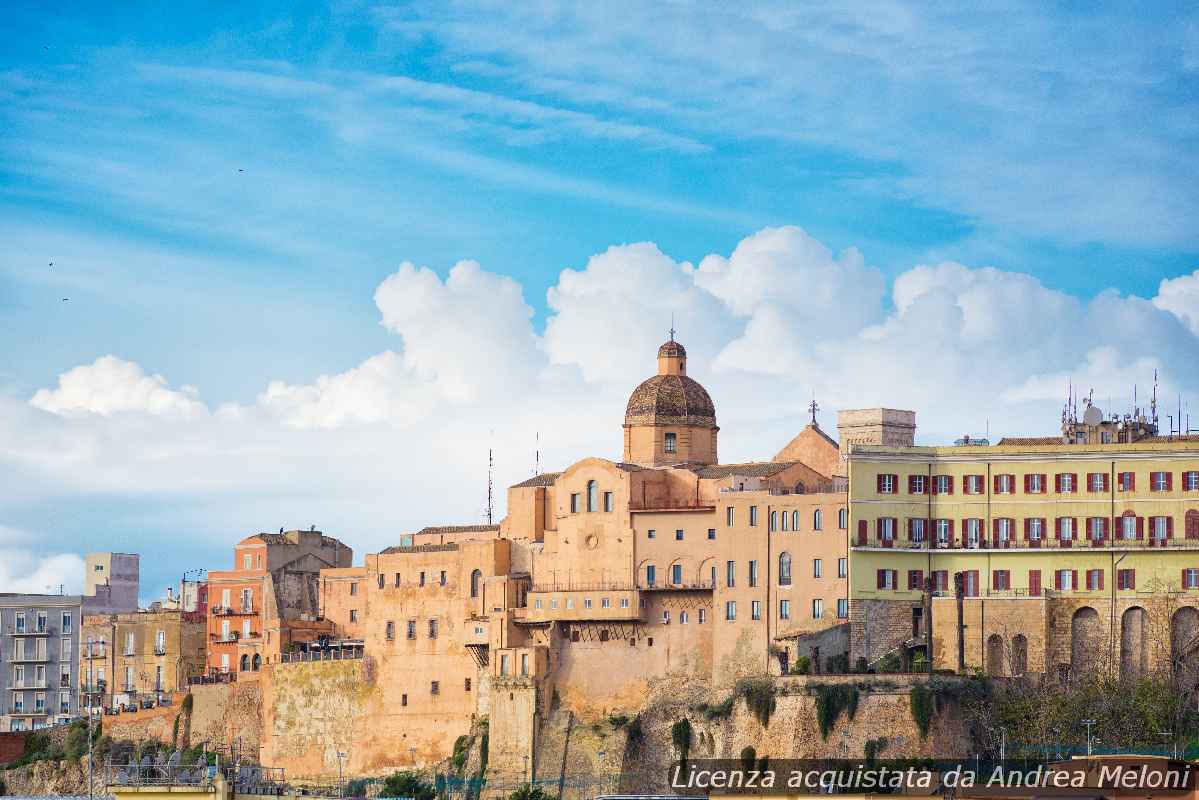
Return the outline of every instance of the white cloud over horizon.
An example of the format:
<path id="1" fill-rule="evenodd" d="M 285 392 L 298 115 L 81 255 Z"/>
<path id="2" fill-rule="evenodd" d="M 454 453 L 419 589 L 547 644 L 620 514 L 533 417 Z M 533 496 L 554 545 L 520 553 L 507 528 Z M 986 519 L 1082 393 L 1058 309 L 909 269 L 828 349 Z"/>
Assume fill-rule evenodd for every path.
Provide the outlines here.
<path id="1" fill-rule="evenodd" d="M 588 455 L 618 458 L 624 403 L 636 383 L 654 373 L 654 355 L 672 315 L 689 355 L 689 372 L 708 387 L 717 406 L 723 461 L 767 459 L 804 425 L 806 404 L 816 395 L 826 431 L 836 429 L 832 409 L 881 405 L 914 409 L 921 441 L 944 442 L 964 433 L 1043 434 L 1055 430 L 1067 380 L 1102 402 L 1139 382 L 1144 393 L 1158 369 L 1163 399 L 1199 392 L 1198 271 L 1163 281 L 1156 297 L 1146 299 L 1107 290 L 1085 300 L 1047 288 L 1030 275 L 953 263 L 912 266 L 890 283 L 854 248 L 836 255 L 800 227 L 766 228 L 742 240 L 729 255 L 709 254 L 694 267 L 647 242 L 612 246 L 577 269 L 564 269 L 547 295 L 551 314 L 538 332 L 520 282 L 466 260 L 445 275 L 405 262 L 373 292 L 381 323 L 397 344 L 339 372 L 292 383 L 267 378 L 254 401 L 205 406 L 197 391 L 110 353 L 61 373 L 56 387 L 39 389 L 26 401 L 0 396 L 0 465 L 16 479 L 0 489 L 0 508 L 21 498 L 189 498 L 198 505 L 212 504 L 247 530 L 263 526 L 261 509 L 272 504 L 335 520 L 359 555 L 394 542 L 399 532 L 430 524 L 477 521 L 483 509 L 487 449 L 497 454 L 497 487 L 528 476 L 539 437 L 544 469 L 558 468 Z M 27 570 L 35 583 L 67 563 L 47 560 Z"/>

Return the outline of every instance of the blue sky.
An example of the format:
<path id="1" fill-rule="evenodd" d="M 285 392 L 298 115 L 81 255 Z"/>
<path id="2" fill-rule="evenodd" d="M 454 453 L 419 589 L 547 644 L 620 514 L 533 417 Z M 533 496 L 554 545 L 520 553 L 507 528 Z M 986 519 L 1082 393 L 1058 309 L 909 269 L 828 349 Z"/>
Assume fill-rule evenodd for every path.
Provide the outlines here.
<path id="1" fill-rule="evenodd" d="M 702 341 L 698 368 L 728 383 L 726 407 L 752 427 L 758 418 L 735 392 L 765 374 L 836 403 L 934 403 L 920 412 L 946 421 L 973 399 L 955 395 L 866 397 L 819 362 L 840 343 L 907 319 L 898 294 L 916 284 L 928 297 L 957 290 L 950 307 L 964 313 L 982 286 L 1022 287 L 1091 319 L 1122 297 L 1131 313 L 1166 315 L 1126 322 L 1132 332 L 1157 325 L 1174 343 L 1095 355 L 1103 333 L 1020 350 L 975 417 L 1052 428 L 1054 407 L 1039 387 L 1110 363 L 1166 372 L 1195 353 L 1196 288 L 1183 280 L 1199 269 L 1199 22 L 1193 4 L 1156 4 L 1151 8 L 1003 2 L 978 15 L 951 4 L 739 4 L 734 11 L 709 4 L 343 4 L 60 4 L 10 3 L 0 45 L 0 393 L 34 425 L 94 425 L 95 446 L 59 461 L 16 444 L 0 450 L 0 475 L 25 491 L 0 493 L 0 525 L 29 564 L 106 538 L 148 548 L 167 529 L 214 538 L 194 558 L 227 558 L 225 543 L 284 515 L 251 512 L 311 502 L 368 550 L 403 529 L 468 511 L 397 499 L 404 512 L 347 513 L 350 496 L 311 485 L 221 482 L 231 450 L 205 454 L 212 479 L 149 487 L 145 452 L 110 482 L 68 470 L 103 469 L 120 426 L 148 413 L 157 427 L 135 433 L 180 460 L 190 431 L 121 380 L 148 387 L 120 364 L 75 395 L 28 408 L 38 390 L 54 389 L 62 374 L 110 355 L 203 404 L 200 412 L 172 395 L 165 404 L 191 421 L 222 408 L 259 409 L 269 383 L 327 391 L 317 377 L 345 375 L 383 351 L 401 355 L 405 399 L 438 384 L 454 408 L 455 424 L 519 428 L 507 401 L 446 379 L 437 356 L 414 343 L 420 308 L 392 310 L 374 292 L 405 261 L 428 266 L 443 283 L 426 298 L 454 316 L 459 301 L 488 316 L 471 292 L 520 288 L 491 335 L 534 344 L 493 355 L 518 366 L 544 356 L 554 391 L 570 394 L 556 368 L 577 370 L 587 393 L 611 401 L 568 421 L 571 429 L 608 424 L 641 365 L 605 373 L 572 357 L 615 328 L 640 331 L 623 350 L 596 357 L 628 360 L 666 327 L 673 304 Z M 780 225 L 803 229 L 780 246 L 795 258 L 770 273 L 781 289 L 738 301 L 733 283 L 700 295 L 668 276 L 643 285 L 680 293 L 633 321 L 620 315 L 630 302 L 601 285 L 587 293 L 612 319 L 583 303 L 554 308 L 547 291 L 570 293 L 562 271 L 684 270 Z M 275 453 L 342 446 L 292 430 L 383 424 L 412 459 L 438 458 L 404 426 L 445 422 L 384 395 L 367 405 L 351 390 L 353 412 L 204 437 L 269 435 Z M 804 304 L 830 274 L 857 276 L 833 296 L 859 309 L 831 320 Z M 752 367 L 753 339 L 783 315 L 796 330 L 778 358 Z M 651 241 L 668 263 L 631 249 L 587 267 L 610 247 Z M 869 270 L 856 273 L 841 256 L 812 256 L 811 241 L 836 254 L 853 247 Z M 449 287 L 451 266 L 477 260 L 484 276 Z M 560 435 L 563 459 L 605 439 Z M 796 423 L 780 411 L 759 433 L 778 437 Z M 1124 393 L 1131 378 L 1110 374 L 1095 396 Z M 945 261 L 965 265 L 969 274 L 913 272 Z M 1190 377 L 1163 375 L 1174 392 L 1191 390 Z M 984 339 L 959 359 L 986 358 Z M 377 369 L 395 389 L 396 363 Z M 826 337 L 831 343 L 804 352 L 803 341 Z M 742 448 L 752 458 L 771 448 L 761 442 Z M 986 266 L 1014 277 L 993 283 Z"/>

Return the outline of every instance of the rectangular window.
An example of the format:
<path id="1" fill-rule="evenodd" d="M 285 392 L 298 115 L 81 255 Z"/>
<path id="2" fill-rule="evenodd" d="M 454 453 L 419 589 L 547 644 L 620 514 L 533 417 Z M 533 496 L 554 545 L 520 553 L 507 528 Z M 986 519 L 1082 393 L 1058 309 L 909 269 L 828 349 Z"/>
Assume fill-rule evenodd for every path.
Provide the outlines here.
<path id="1" fill-rule="evenodd" d="M 436 639 L 438 632 L 438 622 L 435 618 L 428 621 L 428 639 Z"/>
<path id="2" fill-rule="evenodd" d="M 439 574 L 439 585 L 444 587 L 447 583 L 447 572 L 443 570 Z"/>
<path id="3" fill-rule="evenodd" d="M 1107 491 L 1107 473 L 1089 473 L 1087 477 L 1087 485 L 1088 491 L 1094 493 Z"/>
<path id="4" fill-rule="evenodd" d="M 1103 589 L 1103 569 L 1090 569 L 1086 571 L 1086 589 L 1094 591 Z"/>
<path id="5" fill-rule="evenodd" d="M 848 559 L 843 557 L 838 559 L 838 566 L 837 568 L 838 578 L 847 578 L 847 567 Z"/>
<path id="6" fill-rule="evenodd" d="M 898 476 L 893 474 L 879 474 L 877 477 L 877 491 L 881 494 L 894 494 L 896 490 Z"/>
<path id="7" fill-rule="evenodd" d="M 941 495 L 948 494 L 952 494 L 953 490 L 953 480 L 951 476 L 947 475 L 938 475 L 934 477 L 933 490 L 935 494 Z"/>
<path id="8" fill-rule="evenodd" d="M 926 520 L 922 518 L 914 518 L 909 520 L 910 525 L 911 541 L 915 543 L 922 543 L 925 541 L 926 525 Z"/>
<path id="9" fill-rule="evenodd" d="M 896 571 L 889 569 L 879 569 L 877 572 L 877 588 L 882 589 L 896 589 Z"/>
<path id="10" fill-rule="evenodd" d="M 1001 518 L 996 520 L 996 524 L 997 540 L 1001 543 L 1006 543 L 1010 541 L 1012 537 L 1012 520 L 1007 518 Z"/>
<path id="11" fill-rule="evenodd" d="M 646 582 L 648 586 L 654 586 L 656 582 L 656 566 L 651 564 L 646 566 Z"/>
<path id="12" fill-rule="evenodd" d="M 603 495 L 603 510 L 606 512 L 612 512 L 614 507 L 613 497 L 613 493 L 607 490 Z"/>
<path id="13" fill-rule="evenodd" d="M 927 480 L 925 475 L 916 474 L 909 476 L 909 494 L 925 494 L 927 490 Z"/>
<path id="14" fill-rule="evenodd" d="M 749 526 L 757 526 L 758 522 L 758 510 L 757 506 L 749 506 Z"/>
<path id="15" fill-rule="evenodd" d="M 951 521 L 947 519 L 937 519 L 934 523 L 934 531 L 936 544 L 938 548 L 946 548 L 951 546 Z"/>
<path id="16" fill-rule="evenodd" d="M 700 608 L 697 614 L 697 620 L 698 624 L 704 624 L 706 621 L 706 609 Z"/>
<path id="17" fill-rule="evenodd" d="M 726 588 L 732 588 L 735 586 L 735 561 L 726 561 Z"/>
<path id="18" fill-rule="evenodd" d="M 758 565 L 756 560 L 750 560 L 748 566 L 748 584 L 750 588 L 758 586 Z"/>
<path id="19" fill-rule="evenodd" d="M 542 601 L 539 597 L 534 600 L 534 608 L 537 609 L 541 609 L 542 607 Z"/>
<path id="20" fill-rule="evenodd" d="M 984 475 L 967 475 L 964 479 L 964 489 L 965 493 L 973 495 L 978 495 L 983 493 Z"/>
<path id="21" fill-rule="evenodd" d="M 822 578 L 822 559 L 817 558 L 813 560 L 813 578 Z"/>
<path id="22" fill-rule="evenodd" d="M 1007 474 L 999 474 L 994 476 L 995 494 L 1011 494 L 1013 490 L 1014 476 Z"/>
<path id="23" fill-rule="evenodd" d="M 647 529 L 647 539 L 656 539 L 656 529 Z"/>
<path id="24" fill-rule="evenodd" d="M 606 597 L 601 598 L 601 608 L 605 609 L 609 609 L 611 606 L 610 602 L 610 598 Z"/>
<path id="25" fill-rule="evenodd" d="M 734 525 L 735 513 L 734 507 L 730 506 L 726 508 L 726 526 L 731 527 Z"/>
<path id="26" fill-rule="evenodd" d="M 433 680 L 430 685 L 431 686 L 430 693 L 433 695 L 439 695 L 439 681 Z"/>
<path id="27" fill-rule="evenodd" d="M 879 528 L 879 538 L 884 542 L 890 542 L 894 540 L 895 532 L 895 522 L 893 518 L 881 518 L 878 520 Z"/>
<path id="28" fill-rule="evenodd" d="M 923 570 L 908 570 L 907 575 L 907 586 L 908 590 L 923 590 Z"/>
<path id="29" fill-rule="evenodd" d="M 73 616 L 71 612 L 63 612 L 61 620 L 62 628 L 62 634 L 69 634 L 72 632 L 73 622 Z"/>
<path id="30" fill-rule="evenodd" d="M 1132 540 L 1136 539 L 1137 518 L 1133 516 L 1123 516 L 1121 519 L 1121 538 L 1128 540 Z"/>
<path id="31" fill-rule="evenodd" d="M 677 434 L 673 432 L 666 432 L 664 439 L 664 451 L 667 453 L 677 453 Z"/>
<path id="32" fill-rule="evenodd" d="M 508 675 L 509 669 L 509 658 L 507 654 L 501 654 L 500 659 L 500 675 L 504 676 Z"/>
<path id="33" fill-rule="evenodd" d="M 666 625 L 670 624 L 670 610 L 663 610 L 661 620 L 661 624 Z"/>
<path id="34" fill-rule="evenodd" d="M 1183 480 L 1183 486 L 1186 491 L 1199 491 L 1199 471 L 1189 471 L 1184 473 Z"/>
<path id="35" fill-rule="evenodd" d="M 1073 493 L 1076 491 L 1075 480 L 1075 475 L 1071 473 L 1060 473 L 1057 477 L 1058 486 L 1057 489 L 1059 493 Z"/>
<path id="36" fill-rule="evenodd" d="M 401 696 L 401 707 L 407 707 L 408 703 L 408 696 L 405 692 Z"/>
<path id="37" fill-rule="evenodd" d="M 349 622 L 353 623 L 358 621 L 357 610 L 351 609 L 349 612 Z M 248 627 L 249 622 L 246 620 L 246 624 Z"/>
<path id="38" fill-rule="evenodd" d="M 732 621 L 736 619 L 736 601 L 726 601 L 726 621 Z"/>
<path id="39" fill-rule="evenodd" d="M 1135 569 L 1121 569 L 1117 571 L 1118 585 L 1118 589 L 1123 590 L 1135 590 L 1136 586 L 1135 579 Z"/>
<path id="40" fill-rule="evenodd" d="M 1135 472 L 1122 472 L 1118 474 L 1118 486 L 1120 491 L 1124 491 L 1126 492 L 1135 490 Z"/>
<path id="41" fill-rule="evenodd" d="M 761 620 L 761 601 L 755 600 L 751 602 L 751 619 L 755 621 Z"/>
<path id="42" fill-rule="evenodd" d="M 358 586 L 357 582 L 350 582 L 350 595 L 355 597 L 358 593 Z M 244 600 L 244 593 L 243 595 L 243 602 Z"/>
<path id="43" fill-rule="evenodd" d="M 398 589 L 401 585 L 401 573 L 397 572 L 394 575 L 394 587 Z"/>
<path id="44" fill-rule="evenodd" d="M 1041 574 L 1040 570 L 1029 570 L 1028 575 L 1028 588 L 1030 596 L 1038 597 L 1041 596 Z"/>
<path id="45" fill-rule="evenodd" d="M 579 509 L 579 505 L 580 495 L 577 493 L 572 493 L 570 496 L 570 513 L 578 513 Z"/>
<path id="46" fill-rule="evenodd" d="M 676 541 L 684 541 L 684 529 L 676 529 L 675 533 L 675 537 Z"/>
<path id="47" fill-rule="evenodd" d="M 410 640 L 416 640 L 416 630 L 417 622 L 413 619 L 409 619 L 406 624 L 406 638 Z"/>
<path id="48" fill-rule="evenodd" d="M 423 570 L 419 574 L 419 586 L 424 587 L 426 583 L 426 574 Z"/>
<path id="49" fill-rule="evenodd" d="M 527 653 L 522 653 L 520 661 L 521 667 L 521 676 L 529 676 L 529 657 Z"/>
<path id="50" fill-rule="evenodd" d="M 1040 494 L 1045 492 L 1045 475 L 1036 473 L 1026 475 L 1026 493 Z"/>
<path id="51" fill-rule="evenodd" d="M 1151 473 L 1151 491 L 1156 492 L 1165 492 L 1172 490 L 1172 472 L 1156 471 Z"/>
<path id="52" fill-rule="evenodd" d="M 620 600 L 620 608 L 625 609 L 629 608 L 630 604 L 629 598 L 623 596 Z"/>
<path id="53" fill-rule="evenodd" d="M 982 520 L 975 518 L 965 520 L 966 548 L 977 549 L 981 546 L 981 540 Z"/>
<path id="54" fill-rule="evenodd" d="M 933 584 L 933 590 L 937 592 L 948 592 L 948 570 L 936 570 L 932 572 Z"/>
<path id="55" fill-rule="evenodd" d="M 779 619 L 786 620 L 790 619 L 790 601 L 786 599 L 779 600 Z"/>
<path id="56" fill-rule="evenodd" d="M 707 536 L 708 540 L 716 540 L 716 528 L 709 528 L 707 531 Z"/>
<path id="57" fill-rule="evenodd" d="M 823 615 L 823 600 L 819 598 L 812 599 L 812 619 L 822 619 Z"/>
<path id="58" fill-rule="evenodd" d="M 1170 524 L 1171 518 L 1167 517 L 1159 516 L 1151 518 L 1151 535 L 1154 540 L 1160 543 L 1164 543 L 1170 536 Z"/>
<path id="59" fill-rule="evenodd" d="M 1027 520 L 1029 536 L 1030 541 L 1038 542 L 1042 540 L 1044 535 L 1044 521 L 1039 518 L 1032 518 Z"/>
<path id="60" fill-rule="evenodd" d="M 1056 581 L 1058 589 L 1064 591 L 1072 591 L 1075 587 L 1074 585 L 1073 570 L 1056 570 Z"/>
<path id="61" fill-rule="evenodd" d="M 680 585 L 683 583 L 682 574 L 682 568 L 681 564 L 673 564 L 671 567 L 671 583 L 674 585 Z"/>
<path id="62" fill-rule="evenodd" d="M 471 678 L 464 678 L 464 692 L 470 692 L 472 688 Z"/>
<path id="63" fill-rule="evenodd" d="M 387 621 L 385 627 L 385 638 L 388 640 L 394 640 L 394 621 Z"/>
<path id="64" fill-rule="evenodd" d="M 1194 589 L 1199 588 L 1199 568 L 1187 568 L 1182 571 L 1182 587 L 1185 589 Z"/>
<path id="65" fill-rule="evenodd" d="M 1106 518 L 1094 517 L 1088 520 L 1090 528 L 1089 537 L 1092 541 L 1103 541 L 1106 537 Z"/>
<path id="66" fill-rule="evenodd" d="M 992 573 L 993 590 L 1004 591 L 1010 589 L 1010 570 L 994 570 Z"/>
<path id="67" fill-rule="evenodd" d="M 849 602 L 847 598 L 838 598 L 836 609 L 837 618 L 842 619 L 847 619 L 849 615 Z"/>

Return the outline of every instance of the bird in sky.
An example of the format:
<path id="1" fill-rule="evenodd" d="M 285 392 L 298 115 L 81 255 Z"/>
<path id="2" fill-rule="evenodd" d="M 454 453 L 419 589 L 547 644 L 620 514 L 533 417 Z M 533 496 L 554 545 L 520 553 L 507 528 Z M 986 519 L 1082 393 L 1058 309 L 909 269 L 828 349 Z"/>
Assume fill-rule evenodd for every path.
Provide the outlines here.
<path id="1" fill-rule="evenodd" d="M 52 261 L 49 262 L 49 267 L 51 267 L 51 269 L 54 265 L 54 262 Z"/>
<path id="2" fill-rule="evenodd" d="M 69 298 L 64 298 L 66 297 L 62 298 L 62 302 L 69 302 Z"/>
<path id="3" fill-rule="evenodd" d="M 239 168 L 238 171 L 239 173 L 243 173 L 245 171 L 243 168 Z"/>

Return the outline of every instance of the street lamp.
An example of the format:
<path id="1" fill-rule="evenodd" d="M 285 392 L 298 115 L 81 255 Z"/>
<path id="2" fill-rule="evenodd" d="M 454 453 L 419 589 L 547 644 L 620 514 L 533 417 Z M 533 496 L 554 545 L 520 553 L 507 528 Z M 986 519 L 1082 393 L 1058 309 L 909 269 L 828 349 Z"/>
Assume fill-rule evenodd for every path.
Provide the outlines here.
<path id="1" fill-rule="evenodd" d="M 1087 727 L 1087 755 L 1091 757 L 1093 750 L 1092 743 L 1091 728 L 1097 721 L 1090 719 L 1088 720 L 1083 720 L 1081 723 Z"/>

